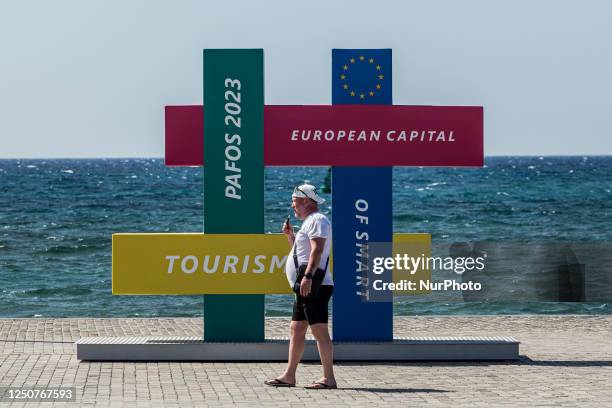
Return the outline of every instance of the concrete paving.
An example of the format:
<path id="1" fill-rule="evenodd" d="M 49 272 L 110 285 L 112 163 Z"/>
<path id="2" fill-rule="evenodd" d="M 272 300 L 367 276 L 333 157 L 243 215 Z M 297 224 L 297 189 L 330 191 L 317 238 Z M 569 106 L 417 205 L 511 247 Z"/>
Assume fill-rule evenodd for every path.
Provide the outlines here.
<path id="1" fill-rule="evenodd" d="M 281 389 L 264 386 L 263 381 L 282 372 L 284 363 L 118 362 L 79 362 L 76 358 L 74 342 L 81 337 L 94 336 L 200 336 L 204 328 L 199 318 L 113 319 L 80 318 L 60 319 L 0 319 L 0 386 L 23 387 L 76 387 L 77 403 L 82 406 L 131 406 L 135 407 L 162 406 L 272 406 L 277 407 L 298 406 L 437 406 L 474 407 L 505 406 L 612 406 L 612 316 L 520 316 L 423 317 L 396 317 L 394 334 L 402 336 L 512 336 L 520 340 L 522 358 L 517 362 L 413 362 L 391 363 L 339 363 L 336 368 L 339 390 L 308 391 L 300 387 L 320 377 L 320 364 L 304 363 L 298 371 L 298 387 Z M 282 336 L 287 334 L 288 318 L 266 319 L 266 336 Z M 0 406 L 77 406 L 73 403 L 32 403 L 3 401 Z"/>

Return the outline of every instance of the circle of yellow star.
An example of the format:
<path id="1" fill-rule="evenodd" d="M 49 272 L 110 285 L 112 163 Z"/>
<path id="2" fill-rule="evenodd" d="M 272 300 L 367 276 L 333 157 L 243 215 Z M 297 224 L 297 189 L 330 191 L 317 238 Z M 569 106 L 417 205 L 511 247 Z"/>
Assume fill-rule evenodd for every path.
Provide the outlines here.
<path id="1" fill-rule="evenodd" d="M 381 83 L 375 83 L 375 90 L 370 90 L 362 92 L 357 92 L 353 89 L 350 89 L 349 83 L 346 83 L 347 76 L 349 69 L 350 64 L 355 64 L 358 58 L 359 62 L 364 62 L 367 60 L 370 64 L 374 64 L 376 71 L 382 71 L 382 66 L 379 64 L 375 64 L 375 59 L 371 57 L 367 57 L 363 55 L 358 55 L 358 56 L 350 58 L 346 64 L 342 65 L 342 68 L 345 73 L 339 75 L 341 80 L 346 82 L 342 83 L 342 88 L 346 91 L 350 90 L 349 94 L 352 98 L 358 96 L 360 100 L 365 100 L 367 96 L 372 97 L 377 96 L 375 91 L 383 89 Z M 384 74 L 380 73 L 375 77 L 381 82 L 384 78 Z"/>

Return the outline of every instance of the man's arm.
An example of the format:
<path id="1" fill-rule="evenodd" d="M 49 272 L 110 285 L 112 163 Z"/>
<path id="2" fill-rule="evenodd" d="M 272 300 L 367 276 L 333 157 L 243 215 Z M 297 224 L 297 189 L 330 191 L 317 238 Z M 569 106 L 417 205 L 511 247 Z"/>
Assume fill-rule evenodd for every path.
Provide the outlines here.
<path id="1" fill-rule="evenodd" d="M 305 274 L 313 273 L 318 269 L 325 244 L 326 238 L 314 238 L 310 240 L 311 246 L 311 250 L 307 267 Z M 307 296 L 311 290 L 312 280 L 304 277 L 300 284 L 300 294 L 303 296 Z"/>
<path id="2" fill-rule="evenodd" d="M 317 270 L 320 263 L 323 252 L 325 245 L 326 238 L 314 238 L 310 239 L 311 247 L 311 251 L 309 257 L 308 265 L 307 266 L 306 273 L 313 273 Z"/>

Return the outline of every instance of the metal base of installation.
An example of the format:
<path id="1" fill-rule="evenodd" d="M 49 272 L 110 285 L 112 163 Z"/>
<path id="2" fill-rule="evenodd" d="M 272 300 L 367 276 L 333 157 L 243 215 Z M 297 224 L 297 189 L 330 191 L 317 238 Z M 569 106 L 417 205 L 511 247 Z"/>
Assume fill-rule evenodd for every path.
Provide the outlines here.
<path id="1" fill-rule="evenodd" d="M 87 361 L 287 361 L 288 338 L 270 338 L 262 342 L 206 342 L 196 337 L 86 337 L 76 341 L 77 359 Z M 334 361 L 340 361 L 466 361 L 515 360 L 519 358 L 519 342 L 511 337 L 499 337 L 415 337 L 397 338 L 388 342 L 334 342 Z M 317 361 L 319 357 L 315 341 L 307 340 L 303 361 Z"/>

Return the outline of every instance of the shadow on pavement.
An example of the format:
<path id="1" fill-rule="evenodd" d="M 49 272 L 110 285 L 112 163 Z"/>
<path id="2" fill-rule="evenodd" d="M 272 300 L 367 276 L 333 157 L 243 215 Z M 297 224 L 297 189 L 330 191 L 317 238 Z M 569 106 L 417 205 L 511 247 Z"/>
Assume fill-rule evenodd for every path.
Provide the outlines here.
<path id="1" fill-rule="evenodd" d="M 563 367 L 563 366 L 570 367 L 595 367 L 599 366 L 604 367 L 612 367 L 612 360 L 532 360 L 527 356 L 521 355 L 519 360 L 516 361 L 515 364 L 520 365 L 538 366 L 542 366 Z"/>
<path id="2" fill-rule="evenodd" d="M 612 360 L 533 360 L 525 355 L 520 355 L 518 360 L 472 361 L 446 361 L 442 360 L 436 361 L 358 361 L 352 362 L 348 361 L 334 362 L 334 366 L 378 366 L 382 365 L 389 366 L 405 366 L 432 367 L 436 366 L 445 367 L 486 366 L 507 365 L 551 366 L 584 367 L 612 367 Z M 317 365 L 321 362 L 309 361 L 300 364 L 311 365 Z"/>
<path id="3" fill-rule="evenodd" d="M 379 393 L 439 393 L 454 392 L 454 391 L 434 389 L 420 388 L 386 388 L 364 387 L 339 387 L 338 390 L 344 390 L 361 391 Z"/>

